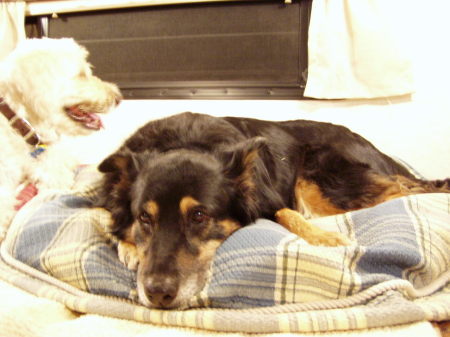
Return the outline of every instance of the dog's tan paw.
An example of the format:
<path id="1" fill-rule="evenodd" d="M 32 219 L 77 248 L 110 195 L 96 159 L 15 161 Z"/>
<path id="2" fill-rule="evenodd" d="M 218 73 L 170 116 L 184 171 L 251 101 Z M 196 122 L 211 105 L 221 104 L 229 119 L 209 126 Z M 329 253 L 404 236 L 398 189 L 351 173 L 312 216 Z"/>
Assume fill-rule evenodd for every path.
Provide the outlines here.
<path id="1" fill-rule="evenodd" d="M 316 235 L 310 237 L 304 238 L 307 242 L 313 245 L 322 246 L 328 246 L 332 247 L 339 246 L 348 246 L 352 244 L 352 241 L 346 236 L 338 232 L 322 231 Z"/>
<path id="2" fill-rule="evenodd" d="M 128 269 L 133 270 L 137 270 L 139 264 L 139 260 L 137 250 L 135 245 L 124 241 L 119 241 L 118 246 L 118 255 L 119 259 Z"/>
<path id="3" fill-rule="evenodd" d="M 312 245 L 327 246 L 344 246 L 351 245 L 351 240 L 346 235 L 336 232 L 332 232 L 324 230 L 309 222 L 298 212 L 288 208 L 284 208 L 276 212 L 275 216 L 278 223 L 280 224 L 293 233 L 296 234 Z"/>
<path id="4" fill-rule="evenodd" d="M 299 213 L 293 210 L 288 208 L 283 208 L 285 209 L 278 210 L 275 215 L 276 221 L 284 227 L 293 233 L 299 235 L 300 237 L 302 233 L 300 233 L 299 226 L 301 226 L 301 224 L 302 218 L 306 223 L 306 219 Z"/>

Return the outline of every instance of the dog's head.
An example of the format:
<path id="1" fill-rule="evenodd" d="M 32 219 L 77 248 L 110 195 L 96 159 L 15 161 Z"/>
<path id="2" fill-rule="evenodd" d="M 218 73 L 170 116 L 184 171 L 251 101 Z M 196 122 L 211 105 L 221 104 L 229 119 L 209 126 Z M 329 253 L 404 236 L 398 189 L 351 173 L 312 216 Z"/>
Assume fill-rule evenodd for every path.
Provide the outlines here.
<path id="1" fill-rule="evenodd" d="M 104 160 L 98 169 L 105 173 L 104 196 L 104 206 L 110 211 L 115 222 L 111 231 L 121 239 L 136 245 L 139 262 L 137 276 L 139 301 L 148 306 L 165 308 L 184 307 L 189 306 L 189 300 L 201 291 L 205 284 L 212 259 L 219 245 L 235 231 L 252 220 L 257 214 L 256 185 L 260 183 L 255 175 L 258 168 L 259 154 L 264 144 L 263 139 L 252 139 L 229 149 L 215 153 L 185 149 L 176 149 L 163 153 L 115 154 Z"/>
<path id="2" fill-rule="evenodd" d="M 21 117 L 26 118 L 33 126 L 44 142 L 50 143 L 63 135 L 75 136 L 88 134 L 93 130 L 98 130 L 103 126 L 98 114 L 106 113 L 121 100 L 121 95 L 116 85 L 101 80 L 92 74 L 91 66 L 87 61 L 88 53 L 86 49 L 78 44 L 72 39 L 44 39 L 29 39 L 20 43 L 1 65 L 0 86 L 0 93 Z"/>

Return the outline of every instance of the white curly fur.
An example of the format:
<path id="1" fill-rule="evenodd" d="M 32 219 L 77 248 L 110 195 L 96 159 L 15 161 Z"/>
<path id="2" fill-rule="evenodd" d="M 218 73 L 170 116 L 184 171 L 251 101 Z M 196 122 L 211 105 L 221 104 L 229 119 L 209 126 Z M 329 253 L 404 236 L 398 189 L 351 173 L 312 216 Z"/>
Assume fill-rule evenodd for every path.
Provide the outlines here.
<path id="1" fill-rule="evenodd" d="M 92 74 L 91 66 L 87 61 L 88 51 L 71 39 L 45 39 L 29 39 L 22 42 L 16 48 L 0 65 L 0 95 L 17 114 L 29 121 L 48 148 L 38 159 L 33 159 L 30 155 L 32 148 L 8 123 L 7 119 L 0 113 L 0 230 L 8 225 L 14 215 L 15 196 L 20 185 L 25 181 L 33 182 L 40 190 L 48 188 L 68 188 L 73 180 L 73 171 L 78 162 L 65 147 L 59 146 L 65 139 L 92 133 L 92 131 L 67 116 L 65 107 L 77 106 L 86 111 L 97 113 L 105 113 L 115 106 L 121 98 L 118 88 L 113 84 L 102 81 Z"/>

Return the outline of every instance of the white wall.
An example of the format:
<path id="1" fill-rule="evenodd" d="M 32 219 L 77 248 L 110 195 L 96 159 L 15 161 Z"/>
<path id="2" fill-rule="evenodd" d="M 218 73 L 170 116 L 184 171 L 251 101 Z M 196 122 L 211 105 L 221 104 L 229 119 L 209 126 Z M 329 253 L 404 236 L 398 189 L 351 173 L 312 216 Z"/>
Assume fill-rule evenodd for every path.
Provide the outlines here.
<path id="1" fill-rule="evenodd" d="M 332 122 L 345 125 L 364 136 L 386 153 L 401 158 L 409 163 L 428 178 L 442 178 L 450 176 L 450 94 L 449 90 L 450 72 L 450 22 L 447 17 L 450 12 L 450 4 L 446 0 L 411 1 L 411 5 L 405 8 L 406 13 L 416 14 L 415 26 L 409 37 L 414 62 L 417 93 L 410 96 L 369 100 L 345 101 L 226 101 L 164 100 L 124 101 L 119 107 L 105 122 L 116 139 L 129 133 L 133 129 L 148 120 L 183 111 L 191 111 L 207 113 L 215 115 L 237 115 L 276 120 L 299 118 Z M 399 18 L 399 25 L 403 24 L 401 12 Z M 111 146 L 115 146 L 112 139 Z"/>

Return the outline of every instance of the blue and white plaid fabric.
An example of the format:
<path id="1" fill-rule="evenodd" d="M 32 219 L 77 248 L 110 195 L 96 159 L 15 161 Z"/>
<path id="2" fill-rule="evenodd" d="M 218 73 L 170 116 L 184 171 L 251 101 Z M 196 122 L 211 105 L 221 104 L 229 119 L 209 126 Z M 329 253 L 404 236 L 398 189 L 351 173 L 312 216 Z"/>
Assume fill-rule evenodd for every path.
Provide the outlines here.
<path id="1" fill-rule="evenodd" d="M 91 189 L 79 193 L 66 194 L 56 193 L 38 200 L 23 209 L 11 227 L 1 247 L 0 276 L 7 280 L 34 293 L 61 301 L 74 310 L 162 324 L 226 331 L 267 332 L 310 331 L 326 331 L 363 328 L 405 323 L 427 319 L 438 320 L 450 319 L 450 194 L 426 194 L 395 199 L 372 208 L 314 220 L 322 228 L 345 233 L 354 239 L 354 244 L 347 247 L 324 247 L 312 246 L 277 224 L 263 219 L 234 233 L 218 250 L 212 266 L 210 280 L 204 290 L 191 302 L 197 309 L 180 311 L 163 311 L 145 308 L 137 304 L 135 274 L 124 267 L 118 260 L 114 241 L 102 234 L 102 229 L 109 220 L 105 211 L 90 208 Z"/>
<path id="2" fill-rule="evenodd" d="M 441 285 L 441 277 L 447 278 L 450 264 L 450 195 L 429 194 L 393 200 L 373 208 L 352 212 L 338 216 L 319 219 L 313 221 L 323 228 L 345 232 L 355 239 L 356 243 L 349 247 L 319 247 L 309 245 L 305 242 L 278 225 L 266 220 L 260 220 L 255 224 L 237 232 L 220 247 L 214 262 L 211 282 L 206 292 L 206 298 L 212 307 L 235 308 L 245 308 L 346 298 L 383 283 L 393 280 L 407 281 L 416 292 L 438 289 Z"/>

